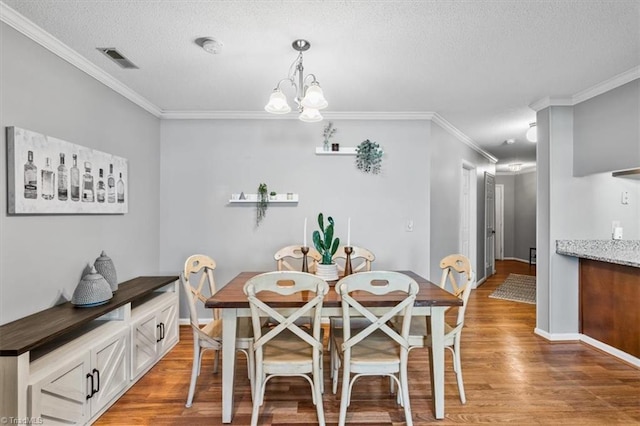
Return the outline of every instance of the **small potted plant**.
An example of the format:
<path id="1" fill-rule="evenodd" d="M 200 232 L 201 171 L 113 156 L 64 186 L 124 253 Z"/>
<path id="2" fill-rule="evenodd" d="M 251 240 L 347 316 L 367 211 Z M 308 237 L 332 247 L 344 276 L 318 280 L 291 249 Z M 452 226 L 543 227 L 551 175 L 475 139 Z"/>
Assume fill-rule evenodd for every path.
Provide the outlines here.
<path id="1" fill-rule="evenodd" d="M 333 127 L 333 124 L 334 123 L 330 122 L 325 126 L 323 134 L 324 139 L 323 150 L 326 151 L 330 151 L 331 149 L 330 139 L 333 137 L 337 130 L 337 129 Z"/>
<path id="2" fill-rule="evenodd" d="M 269 195 L 269 200 L 273 201 L 277 199 L 277 193 L 275 191 L 271 191 Z"/>
<path id="3" fill-rule="evenodd" d="M 261 183 L 258 188 L 256 210 L 257 208 L 256 215 L 256 226 L 259 226 L 261 222 L 264 218 L 266 216 L 266 212 L 268 207 L 268 191 L 266 183 Z"/>
<path id="4" fill-rule="evenodd" d="M 329 224 L 325 228 L 323 214 L 319 212 L 318 219 L 318 224 L 321 231 L 315 230 L 313 233 L 313 241 L 315 247 L 321 255 L 322 259 L 320 263 L 317 267 L 316 275 L 317 275 L 326 281 L 334 281 L 338 279 L 338 270 L 337 266 L 333 260 L 333 256 L 336 252 L 340 243 L 340 238 L 334 238 L 334 222 L 333 218 L 329 216 L 327 219 Z"/>

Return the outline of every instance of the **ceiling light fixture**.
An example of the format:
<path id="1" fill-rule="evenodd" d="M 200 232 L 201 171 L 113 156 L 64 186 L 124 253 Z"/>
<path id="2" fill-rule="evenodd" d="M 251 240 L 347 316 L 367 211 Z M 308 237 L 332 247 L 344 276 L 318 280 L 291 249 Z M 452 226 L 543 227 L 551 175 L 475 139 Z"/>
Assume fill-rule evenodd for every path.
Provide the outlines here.
<path id="1" fill-rule="evenodd" d="M 522 168 L 522 164 L 520 163 L 511 163 L 513 164 L 509 164 L 508 167 L 511 172 L 519 172 Z"/>
<path id="2" fill-rule="evenodd" d="M 530 123 L 530 128 L 527 130 L 526 135 L 526 139 L 531 142 L 537 142 L 537 125 L 534 121 L 533 123 Z"/>
<path id="3" fill-rule="evenodd" d="M 219 54 L 224 46 L 223 42 L 210 37 L 202 37 L 194 41 L 198 44 L 202 49 L 211 54 Z"/>
<path id="4" fill-rule="evenodd" d="M 303 71 L 303 52 L 310 48 L 310 43 L 302 39 L 297 39 L 292 44 L 293 49 L 299 52 L 297 59 L 291 65 L 289 71 L 289 76 L 279 81 L 270 97 L 269 101 L 265 108 L 266 111 L 274 114 L 284 114 L 289 113 L 291 109 L 283 92 L 281 91 L 280 86 L 283 82 L 288 82 L 294 87 L 296 94 L 294 100 L 300 113 L 299 120 L 306 122 L 317 122 L 324 119 L 318 110 L 328 107 L 328 103 L 324 97 L 322 89 L 314 74 L 309 74 L 305 77 Z M 309 84 L 306 82 L 311 79 Z"/>

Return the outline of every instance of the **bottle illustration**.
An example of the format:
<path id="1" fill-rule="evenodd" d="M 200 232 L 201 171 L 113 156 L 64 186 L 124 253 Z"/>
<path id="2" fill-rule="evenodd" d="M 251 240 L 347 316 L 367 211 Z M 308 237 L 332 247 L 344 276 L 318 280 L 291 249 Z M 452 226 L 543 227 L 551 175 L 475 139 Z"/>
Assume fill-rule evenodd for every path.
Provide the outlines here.
<path id="1" fill-rule="evenodd" d="M 106 202 L 105 201 L 105 184 L 103 178 L 103 170 L 101 167 L 99 170 L 99 181 L 98 179 L 96 194 L 97 202 L 102 203 Z"/>
<path id="2" fill-rule="evenodd" d="M 122 179 L 122 174 L 120 171 L 119 175 L 119 179 L 117 183 L 117 199 L 118 203 L 124 203 L 125 197 L 125 192 L 124 183 Z"/>
<path id="3" fill-rule="evenodd" d="M 65 154 L 60 152 L 60 162 L 58 168 L 58 189 L 57 194 L 59 200 L 64 201 L 68 200 L 68 176 L 67 169 L 65 165 Z"/>
<path id="4" fill-rule="evenodd" d="M 115 203 L 116 201 L 116 186 L 115 179 L 113 173 L 113 164 L 109 164 L 109 173 L 107 179 L 107 194 L 108 202 L 111 203 Z"/>
<path id="5" fill-rule="evenodd" d="M 82 202 L 94 202 L 94 180 L 91 174 L 91 162 L 84 162 L 85 169 L 85 173 L 83 175 L 83 191 Z"/>
<path id="6" fill-rule="evenodd" d="M 71 199 L 74 201 L 79 201 L 80 197 L 80 191 L 79 187 L 80 183 L 79 178 L 79 170 L 77 166 L 77 155 L 73 153 L 73 166 L 70 170 L 71 192 Z"/>
<path id="7" fill-rule="evenodd" d="M 33 162 L 33 152 L 28 150 L 28 160 L 24 166 L 24 198 L 31 199 L 37 199 L 37 166 Z"/>
<path id="8" fill-rule="evenodd" d="M 41 170 L 42 184 L 42 198 L 46 200 L 50 200 L 54 198 L 54 180 L 55 178 L 53 170 L 51 168 L 51 161 L 50 157 L 46 157 L 46 163 L 45 167 Z"/>

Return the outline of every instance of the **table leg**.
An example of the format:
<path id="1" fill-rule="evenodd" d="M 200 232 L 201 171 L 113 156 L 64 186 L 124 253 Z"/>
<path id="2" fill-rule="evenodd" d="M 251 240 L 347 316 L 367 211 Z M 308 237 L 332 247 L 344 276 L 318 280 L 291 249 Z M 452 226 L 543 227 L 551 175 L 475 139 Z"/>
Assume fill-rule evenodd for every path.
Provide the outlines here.
<path id="1" fill-rule="evenodd" d="M 233 415 L 233 401 L 234 387 L 236 350 L 235 346 L 237 322 L 237 314 L 236 309 L 231 308 L 221 309 L 222 323 L 222 337 L 223 341 L 222 352 L 222 423 L 231 423 Z"/>
<path id="2" fill-rule="evenodd" d="M 431 362 L 431 377 L 432 393 L 434 408 L 434 414 L 436 419 L 444 419 L 444 354 L 445 350 L 444 345 L 444 319 L 446 307 L 432 307 L 432 310 L 429 322 L 432 340 L 432 344 L 429 350 L 429 355 Z"/>

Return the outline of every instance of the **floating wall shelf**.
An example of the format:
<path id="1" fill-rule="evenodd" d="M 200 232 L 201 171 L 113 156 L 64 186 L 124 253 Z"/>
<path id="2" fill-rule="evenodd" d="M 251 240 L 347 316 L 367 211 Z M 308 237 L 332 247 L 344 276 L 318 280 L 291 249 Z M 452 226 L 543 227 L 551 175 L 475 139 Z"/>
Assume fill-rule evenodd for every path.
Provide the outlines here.
<path id="1" fill-rule="evenodd" d="M 269 203 L 298 203 L 299 199 L 299 195 L 294 193 L 282 193 L 276 195 L 275 199 L 270 197 L 269 199 Z M 258 195 L 254 193 L 255 194 L 245 194 L 245 199 L 239 199 L 240 195 L 239 193 L 234 193 L 228 203 L 241 204 L 256 204 L 258 199 Z"/>
<path id="2" fill-rule="evenodd" d="M 323 147 L 316 147 L 316 155 L 356 155 L 356 148 L 354 147 L 340 147 L 339 151 L 325 151 Z"/>

